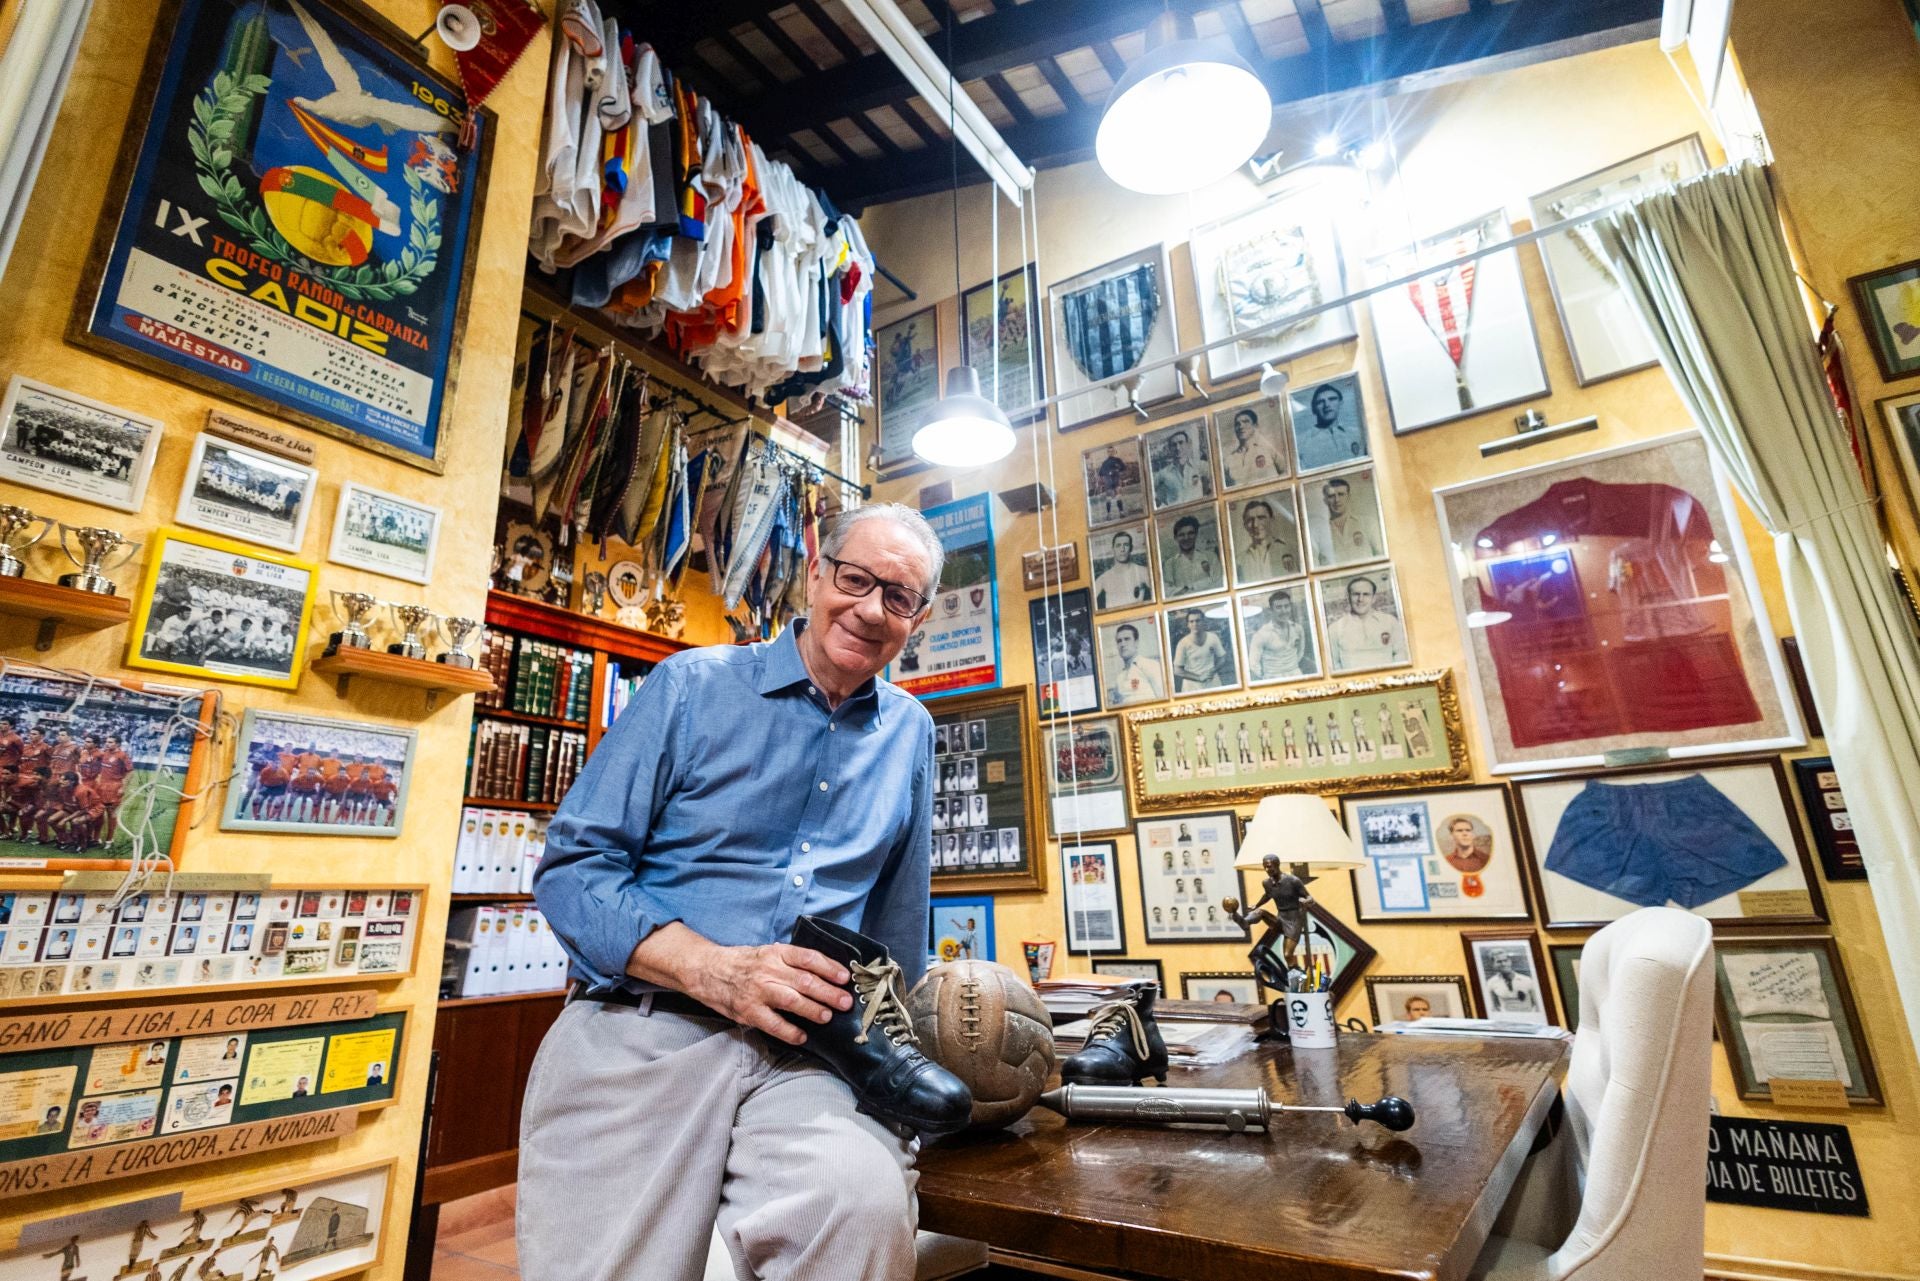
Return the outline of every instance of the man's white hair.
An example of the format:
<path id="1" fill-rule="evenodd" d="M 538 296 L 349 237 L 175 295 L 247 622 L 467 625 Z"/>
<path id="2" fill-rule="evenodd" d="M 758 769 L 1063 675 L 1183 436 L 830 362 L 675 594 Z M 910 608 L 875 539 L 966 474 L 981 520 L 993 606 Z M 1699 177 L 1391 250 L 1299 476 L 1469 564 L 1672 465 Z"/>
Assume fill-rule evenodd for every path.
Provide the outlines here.
<path id="1" fill-rule="evenodd" d="M 838 558 L 856 526 L 871 520 L 889 520 L 920 544 L 928 563 L 924 594 L 930 599 L 937 593 L 945 557 L 944 546 L 930 524 L 918 510 L 899 503 L 887 502 L 862 506 L 839 515 L 823 539 L 820 550 L 822 556 Z"/>

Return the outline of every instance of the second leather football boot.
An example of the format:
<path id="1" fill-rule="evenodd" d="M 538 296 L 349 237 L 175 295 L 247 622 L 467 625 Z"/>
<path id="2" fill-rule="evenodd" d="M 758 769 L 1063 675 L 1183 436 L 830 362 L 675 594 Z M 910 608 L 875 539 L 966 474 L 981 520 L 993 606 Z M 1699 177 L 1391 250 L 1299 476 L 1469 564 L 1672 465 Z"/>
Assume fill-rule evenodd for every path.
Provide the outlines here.
<path id="1" fill-rule="evenodd" d="M 1094 1007 L 1088 1014 L 1090 1025 L 1086 1046 L 1060 1063 L 1062 1083 L 1097 1084 L 1137 1084 L 1148 1076 L 1165 1083 L 1168 1071 L 1168 1052 L 1152 1012 L 1157 988 L 1150 983 L 1123 997 Z"/>

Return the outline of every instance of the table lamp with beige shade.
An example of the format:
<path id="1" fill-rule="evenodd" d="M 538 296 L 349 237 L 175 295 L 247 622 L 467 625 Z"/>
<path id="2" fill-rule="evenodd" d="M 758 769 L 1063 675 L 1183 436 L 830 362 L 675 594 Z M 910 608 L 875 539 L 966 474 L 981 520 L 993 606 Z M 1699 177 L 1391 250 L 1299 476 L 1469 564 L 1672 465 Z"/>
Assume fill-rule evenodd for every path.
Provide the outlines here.
<path id="1" fill-rule="evenodd" d="M 1266 872 L 1262 897 L 1243 909 L 1236 898 L 1222 901 L 1228 915 L 1252 933 L 1256 924 L 1265 924 L 1250 953 L 1256 973 L 1268 987 L 1280 992 L 1289 990 L 1289 971 L 1311 969 L 1300 963 L 1299 949 L 1307 928 L 1307 907 L 1313 900 L 1306 890 L 1312 871 L 1362 867 L 1366 861 L 1319 795 L 1309 794 L 1271 794 L 1261 799 L 1241 841 L 1234 868 Z M 1277 939 L 1282 946 L 1277 958 L 1272 946 Z"/>

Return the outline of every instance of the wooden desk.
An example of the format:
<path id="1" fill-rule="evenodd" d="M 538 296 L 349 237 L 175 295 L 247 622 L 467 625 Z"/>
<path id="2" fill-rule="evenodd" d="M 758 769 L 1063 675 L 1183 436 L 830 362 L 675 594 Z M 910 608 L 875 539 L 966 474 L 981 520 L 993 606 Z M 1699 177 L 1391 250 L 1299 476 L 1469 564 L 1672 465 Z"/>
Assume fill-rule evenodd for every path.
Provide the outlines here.
<path id="1" fill-rule="evenodd" d="M 1042 1108 L 1001 1134 L 954 1136 L 919 1154 L 920 1226 L 985 1242 L 1005 1251 L 1130 1278 L 1202 1281 L 1462 1279 L 1477 1256 L 1557 1093 L 1567 1048 L 1562 1042 L 1342 1034 L 1336 1051 L 1298 1051 L 1266 1044 L 1228 1065 L 1175 1073 L 1176 1084 L 1232 1087 L 1265 1086 L 1277 1101 L 1323 1105 L 1396 1093 L 1414 1103 L 1417 1125 L 1402 1135 L 1328 1114 L 1278 1115 L 1270 1133 L 1069 1123 Z"/>

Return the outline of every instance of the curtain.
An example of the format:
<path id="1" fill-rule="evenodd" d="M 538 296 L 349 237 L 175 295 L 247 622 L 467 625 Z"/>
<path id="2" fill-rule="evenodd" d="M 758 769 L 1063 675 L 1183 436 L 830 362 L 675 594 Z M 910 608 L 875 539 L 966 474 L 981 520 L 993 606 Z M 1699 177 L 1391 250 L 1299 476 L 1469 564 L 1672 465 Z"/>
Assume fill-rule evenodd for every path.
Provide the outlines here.
<path id="1" fill-rule="evenodd" d="M 1773 534 L 1790 616 L 1865 861 L 1910 1032 L 1920 1031 L 1920 864 L 1920 647 L 1890 574 L 1871 496 L 1826 386 L 1765 170 L 1750 164 L 1716 171 L 1643 199 L 1596 222 L 1595 232 L 1660 350 L 1661 362 L 1743 497 Z"/>
<path id="2" fill-rule="evenodd" d="M 21 0 L 18 7 L 0 5 L 0 34 L 5 36 L 0 51 L 0 275 L 4 273 L 62 99 L 93 0 Z"/>

